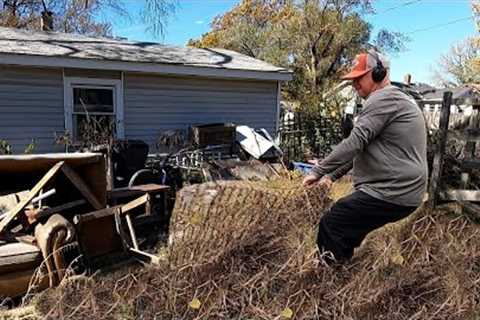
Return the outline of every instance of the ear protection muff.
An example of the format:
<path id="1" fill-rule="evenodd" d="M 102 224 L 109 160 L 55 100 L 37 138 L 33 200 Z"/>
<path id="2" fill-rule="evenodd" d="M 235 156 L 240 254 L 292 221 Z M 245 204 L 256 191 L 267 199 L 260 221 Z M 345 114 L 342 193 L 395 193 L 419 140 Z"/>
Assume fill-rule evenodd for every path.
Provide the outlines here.
<path id="1" fill-rule="evenodd" d="M 376 66 L 372 69 L 372 80 L 377 83 L 378 83 L 384 80 L 387 74 L 387 70 L 383 65 L 379 57 L 377 52 L 375 52 L 369 51 L 368 53 L 374 58 L 376 62 Z"/>

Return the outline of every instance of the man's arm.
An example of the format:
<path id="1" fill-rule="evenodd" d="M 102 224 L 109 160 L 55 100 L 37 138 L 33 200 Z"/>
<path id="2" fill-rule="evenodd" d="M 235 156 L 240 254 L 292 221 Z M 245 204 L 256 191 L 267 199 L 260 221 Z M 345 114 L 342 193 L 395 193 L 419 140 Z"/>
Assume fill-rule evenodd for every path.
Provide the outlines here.
<path id="1" fill-rule="evenodd" d="M 325 175 L 334 173 L 336 170 L 353 162 L 354 157 L 365 149 L 381 132 L 389 123 L 396 113 L 396 106 L 394 102 L 383 103 L 379 98 L 373 103 L 379 103 L 376 105 L 370 104 L 366 104 L 364 109 L 358 118 L 350 135 L 334 148 L 330 154 L 316 166 L 313 167 L 311 173 L 319 178 Z"/>
<path id="2" fill-rule="evenodd" d="M 353 160 L 339 167 L 335 170 L 327 175 L 332 181 L 333 182 L 339 179 L 349 172 L 353 167 Z"/>

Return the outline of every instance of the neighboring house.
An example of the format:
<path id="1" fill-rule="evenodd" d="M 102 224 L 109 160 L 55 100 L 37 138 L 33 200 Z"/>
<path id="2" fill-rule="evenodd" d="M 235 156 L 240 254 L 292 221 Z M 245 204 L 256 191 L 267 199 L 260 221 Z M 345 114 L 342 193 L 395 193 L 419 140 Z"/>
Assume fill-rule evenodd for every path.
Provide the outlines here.
<path id="1" fill-rule="evenodd" d="M 407 85 L 396 84 L 408 92 L 414 97 L 424 113 L 429 127 L 433 129 L 438 128 L 444 93 L 448 91 L 452 92 L 452 103 L 450 109 L 451 114 L 449 123 L 450 127 L 459 127 L 467 125 L 472 115 L 477 114 L 480 107 L 480 89 L 472 85 L 468 85 L 452 88 L 436 88 L 427 84 L 419 83 L 415 83 Z"/>
<path id="2" fill-rule="evenodd" d="M 467 86 L 462 86 L 460 87 L 435 89 L 429 90 L 422 93 L 422 100 L 421 104 L 423 105 L 425 111 L 435 112 L 441 110 L 444 92 L 448 91 L 452 91 L 452 113 L 465 112 L 470 114 L 473 106 L 480 106 L 480 91 L 479 91 L 473 87 Z"/>
<path id="3" fill-rule="evenodd" d="M 114 125 L 116 137 L 120 139 L 141 139 L 154 146 L 156 138 L 163 131 L 174 129 L 186 130 L 190 125 L 221 122 L 229 122 L 267 129 L 272 135 L 277 132 L 281 82 L 290 80 L 292 76 L 289 71 L 232 51 L 221 49 L 203 49 L 174 47 L 153 43 L 121 41 L 105 38 L 90 38 L 79 35 L 0 28 L 0 139 L 7 140 L 13 147 L 14 153 L 21 153 L 26 145 L 35 139 L 37 152 L 62 151 L 61 147 L 54 145 L 54 132 L 69 132 L 78 137 L 81 124 L 89 117 Z"/>

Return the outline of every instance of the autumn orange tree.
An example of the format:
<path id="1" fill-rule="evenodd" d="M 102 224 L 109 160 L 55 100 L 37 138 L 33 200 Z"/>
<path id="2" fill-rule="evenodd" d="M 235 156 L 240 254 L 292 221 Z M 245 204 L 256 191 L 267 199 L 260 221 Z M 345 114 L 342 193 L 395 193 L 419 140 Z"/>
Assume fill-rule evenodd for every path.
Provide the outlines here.
<path id="1" fill-rule="evenodd" d="M 199 47 L 219 47 L 233 50 L 293 70 L 293 80 L 284 85 L 284 98 L 299 102 L 305 119 L 304 124 L 315 126 L 319 118 L 333 115 L 333 120 L 338 122 L 340 100 L 331 89 L 338 84 L 340 74 L 344 72 L 356 53 L 373 45 L 384 51 L 400 51 L 406 39 L 400 34 L 381 29 L 376 35 L 372 35 L 372 26 L 365 20 L 365 16 L 374 12 L 371 0 L 243 0 L 228 12 L 214 19 L 211 30 L 198 39 L 190 40 L 189 45 Z"/>

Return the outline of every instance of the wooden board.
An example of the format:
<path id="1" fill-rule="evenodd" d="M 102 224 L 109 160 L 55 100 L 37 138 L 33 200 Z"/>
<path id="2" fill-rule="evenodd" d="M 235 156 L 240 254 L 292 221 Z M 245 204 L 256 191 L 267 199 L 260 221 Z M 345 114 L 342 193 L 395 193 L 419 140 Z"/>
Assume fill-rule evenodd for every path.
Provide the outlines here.
<path id="1" fill-rule="evenodd" d="M 4 194 L 29 189 L 52 167 L 58 162 L 63 161 L 77 173 L 84 181 L 102 205 L 101 207 L 106 207 L 107 203 L 107 187 L 105 163 L 105 156 L 99 153 L 72 153 L 68 154 L 58 153 L 50 154 L 19 155 L 11 156 L 0 156 L 0 192 Z M 12 186 L 8 183 L 7 179 L 16 179 Z M 68 199 L 71 201 L 75 199 Z"/>
<path id="2" fill-rule="evenodd" d="M 100 161 L 104 161 L 103 155 L 96 153 L 72 153 L 68 154 L 58 153 L 54 153 L 50 154 L 19 155 L 6 155 L 0 156 L 0 173 L 18 173 L 47 170 L 59 162 L 62 161 L 72 167 L 83 166 L 83 165 L 95 163 Z"/>
<path id="3" fill-rule="evenodd" d="M 9 211 L 4 219 L 0 223 L 0 234 L 6 231 L 6 229 L 9 225 L 15 218 L 45 186 L 59 171 L 64 165 L 64 161 L 60 161 L 51 168 L 43 177 L 32 189 L 28 195 L 28 196 L 23 199 L 10 211 Z"/>
<path id="4" fill-rule="evenodd" d="M 109 191 L 107 195 L 109 199 L 116 199 L 120 198 L 138 196 L 142 195 L 146 193 L 156 193 L 166 191 L 171 187 L 165 185 L 153 184 L 144 184 L 146 185 L 131 186 L 133 187 L 117 188 Z"/>
<path id="5" fill-rule="evenodd" d="M 122 214 L 123 214 L 127 213 L 133 209 L 138 207 L 141 205 L 145 204 L 150 201 L 150 196 L 147 194 L 146 194 L 142 196 L 125 204 L 124 203 L 121 207 Z"/>
<path id="6" fill-rule="evenodd" d="M 124 251 L 121 239 L 116 229 L 115 218 L 115 213 L 120 211 L 120 207 L 114 207 L 101 210 L 85 215 L 78 215 L 74 217 L 74 224 L 75 222 L 77 240 L 83 255 L 84 255 L 87 265 L 91 265 L 96 258 L 122 252 Z"/>
<path id="7" fill-rule="evenodd" d="M 86 214 L 78 215 L 74 217 L 74 223 L 78 224 L 81 223 L 86 223 L 86 222 L 102 218 L 108 216 L 114 215 L 116 213 L 121 213 L 121 205 L 120 205 L 112 207 L 106 208 L 92 212 Z"/>
<path id="8" fill-rule="evenodd" d="M 466 190 L 448 190 L 446 191 L 442 191 L 439 195 L 442 200 L 453 201 L 465 201 L 480 202 L 480 191 Z"/>
<path id="9" fill-rule="evenodd" d="M 62 168 L 62 170 L 69 179 L 78 189 L 81 193 L 90 203 L 97 211 L 104 207 L 103 205 L 85 182 L 80 175 L 74 171 L 71 167 L 65 164 Z"/>
<path id="10" fill-rule="evenodd" d="M 444 93 L 441 113 L 439 127 L 440 136 L 439 138 L 437 147 L 434 156 L 433 164 L 432 166 L 433 168 L 430 180 L 430 183 L 428 192 L 430 196 L 429 199 L 428 206 L 432 208 L 437 204 L 439 187 L 443 168 L 447 137 L 448 131 L 448 127 L 450 115 L 450 108 L 452 101 L 452 92 L 447 92 Z"/>

